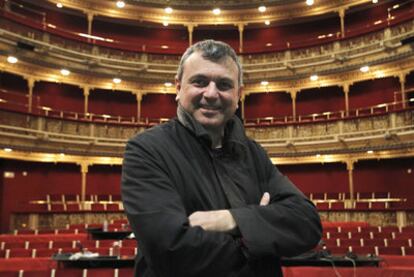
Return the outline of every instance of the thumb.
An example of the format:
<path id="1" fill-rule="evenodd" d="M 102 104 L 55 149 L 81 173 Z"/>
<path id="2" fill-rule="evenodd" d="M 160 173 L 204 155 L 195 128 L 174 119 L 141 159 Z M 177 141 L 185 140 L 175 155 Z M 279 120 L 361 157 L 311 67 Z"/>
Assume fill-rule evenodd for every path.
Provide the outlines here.
<path id="1" fill-rule="evenodd" d="M 260 206 L 267 206 L 269 204 L 270 200 L 270 194 L 267 192 L 265 192 L 262 197 L 260 201 Z"/>

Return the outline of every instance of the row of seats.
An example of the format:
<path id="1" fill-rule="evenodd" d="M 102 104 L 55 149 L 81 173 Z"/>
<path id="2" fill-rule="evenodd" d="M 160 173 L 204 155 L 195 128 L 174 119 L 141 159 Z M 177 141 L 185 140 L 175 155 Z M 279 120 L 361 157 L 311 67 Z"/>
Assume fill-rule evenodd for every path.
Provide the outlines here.
<path id="1" fill-rule="evenodd" d="M 133 268 L 121 268 L 117 269 L 109 268 L 96 268 L 86 269 L 56 268 L 58 269 L 42 270 L 36 270 L 2 271 L 1 274 L 2 277 L 114 277 L 133 276 Z"/>
<path id="2" fill-rule="evenodd" d="M 82 199 L 80 195 L 78 194 L 47 194 L 45 199 L 38 199 L 41 201 L 45 201 L 48 203 L 59 202 L 63 203 L 70 202 L 75 202 L 80 203 Z M 102 195 L 92 194 L 94 195 L 85 195 L 85 201 L 94 202 L 114 202 L 121 201 L 121 196 L 119 195 L 106 194 Z"/>
<path id="3" fill-rule="evenodd" d="M 309 199 L 314 200 L 347 200 L 351 199 L 350 193 L 342 192 L 334 192 L 330 193 L 324 192 L 317 192 L 313 193 L 305 193 L 305 194 Z M 367 199 L 388 199 L 392 198 L 391 196 L 391 192 L 356 192 L 354 195 L 354 199 L 358 200 Z"/>
<path id="4" fill-rule="evenodd" d="M 390 200 L 380 200 L 382 201 L 374 200 L 367 200 L 363 201 L 359 200 L 355 201 L 343 200 L 313 200 L 318 210 L 323 211 L 340 211 L 344 210 L 349 211 L 368 211 L 397 210 L 410 210 L 414 209 L 414 201 L 405 201 L 402 199 L 394 199 Z"/>
<path id="5" fill-rule="evenodd" d="M 59 253 L 75 253 L 80 251 L 72 248 L 66 248 L 50 249 L 46 248 L 34 249 L 12 248 L 14 249 L 10 249 L 0 250 L 0 258 L 6 258 L 4 259 L 15 258 L 31 258 L 52 257 L 52 255 Z M 114 247 L 100 247 L 98 248 L 94 247 L 86 248 L 86 247 L 82 249 L 85 251 L 89 251 L 93 253 L 97 253 L 103 256 L 113 256 L 116 251 L 119 251 L 118 255 L 125 256 L 135 256 L 138 251 L 136 247 L 121 247 L 116 250 Z"/>
<path id="6" fill-rule="evenodd" d="M 365 256 L 370 255 L 374 255 L 378 256 L 383 255 L 396 255 L 403 256 L 414 255 L 414 248 L 406 247 L 394 247 L 388 246 L 390 247 L 370 246 L 343 246 L 339 247 L 332 247 L 328 249 L 331 254 L 340 256 L 346 253 L 351 252 L 357 255 Z"/>
<path id="7" fill-rule="evenodd" d="M 349 232 L 345 233 L 345 232 L 340 233 L 332 232 L 324 232 L 323 237 L 329 239 L 334 239 L 338 238 L 347 239 L 397 239 L 414 238 L 414 232 L 400 232 L 402 233 L 395 232 L 385 233 L 387 232 L 381 233 L 367 232 L 355 233 Z"/>
<path id="8" fill-rule="evenodd" d="M 366 239 L 362 238 L 358 239 L 358 238 L 354 239 L 340 238 L 334 238 L 332 239 L 327 239 L 323 240 L 324 244 L 329 247 L 353 246 L 364 246 L 397 247 L 413 247 L 413 238 L 385 239 L 380 238 L 376 239 Z"/>
<path id="9" fill-rule="evenodd" d="M 130 239 L 123 240 L 74 240 L 70 241 L 60 240 L 40 241 L 36 240 L 16 241 L 0 241 L 0 250 L 13 249 L 68 249 L 89 248 L 111 247 L 116 244 L 121 247 L 137 247 L 136 240 Z"/>
<path id="10" fill-rule="evenodd" d="M 83 211 L 102 212 L 108 211 L 109 212 L 119 212 L 123 211 L 123 206 L 122 202 L 92 202 L 88 201 L 83 203 L 72 202 L 72 203 L 67 202 L 63 203 L 59 203 L 53 202 L 49 203 L 41 201 L 32 201 L 31 203 L 27 203 L 21 204 L 18 210 L 21 212 L 25 211 L 28 212 L 36 212 L 40 213 L 49 212 L 79 212 Z"/>

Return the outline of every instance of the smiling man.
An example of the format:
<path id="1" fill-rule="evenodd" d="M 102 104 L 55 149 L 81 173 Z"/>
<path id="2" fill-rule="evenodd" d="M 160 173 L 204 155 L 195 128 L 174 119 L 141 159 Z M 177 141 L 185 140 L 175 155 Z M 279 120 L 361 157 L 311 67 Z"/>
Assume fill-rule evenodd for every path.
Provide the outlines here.
<path id="1" fill-rule="evenodd" d="M 266 153 L 258 144 L 246 137 L 242 123 L 235 115 L 242 88 L 242 69 L 234 50 L 225 43 L 209 40 L 198 43 L 187 49 L 181 60 L 176 78 L 177 98 L 177 118 L 134 137 L 127 144 L 124 160 L 122 178 L 122 194 L 125 210 L 138 242 L 139 249 L 136 266 L 135 276 L 156 277 L 217 276 L 253 277 L 282 276 L 279 257 L 297 255 L 313 248 L 321 238 L 320 219 L 314 206 L 271 162 Z"/>

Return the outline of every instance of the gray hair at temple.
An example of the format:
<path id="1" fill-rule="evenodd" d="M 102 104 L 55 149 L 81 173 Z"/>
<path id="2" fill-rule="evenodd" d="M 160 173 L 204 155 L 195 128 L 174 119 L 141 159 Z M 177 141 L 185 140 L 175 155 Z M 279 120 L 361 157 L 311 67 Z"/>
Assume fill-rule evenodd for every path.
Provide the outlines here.
<path id="1" fill-rule="evenodd" d="M 241 87 L 243 83 L 242 76 L 242 67 L 238 57 L 234 50 L 227 44 L 223 42 L 209 39 L 198 42 L 187 49 L 181 58 L 178 69 L 177 74 L 177 78 L 180 82 L 183 75 L 184 65 L 185 61 L 195 52 L 201 52 L 203 58 L 213 62 L 218 63 L 225 58 L 229 57 L 236 63 L 238 70 L 238 82 Z"/>

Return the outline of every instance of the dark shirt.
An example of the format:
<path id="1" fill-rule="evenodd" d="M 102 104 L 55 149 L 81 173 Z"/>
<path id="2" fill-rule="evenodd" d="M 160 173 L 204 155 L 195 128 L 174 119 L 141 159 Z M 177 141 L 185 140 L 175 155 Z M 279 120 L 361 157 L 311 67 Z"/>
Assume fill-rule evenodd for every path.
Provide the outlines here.
<path id="1" fill-rule="evenodd" d="M 247 138 L 240 120 L 235 117 L 227 123 L 221 149 L 211 149 L 211 140 L 204 128 L 185 112 L 178 112 L 179 118 L 148 130 L 131 139 L 127 145 L 124 160 L 122 176 L 122 194 L 125 210 L 138 242 L 139 251 L 136 268 L 136 276 L 179 277 L 194 276 L 201 277 L 206 276 L 225 277 L 229 276 L 246 277 L 273 277 L 282 276 L 279 258 L 283 256 L 294 256 L 311 249 L 317 244 L 321 236 L 320 219 L 314 206 L 271 162 L 264 150 L 255 142 Z M 239 228 L 231 233 L 205 231 L 200 227 L 189 227 L 188 216 L 196 211 L 220 210 L 229 208 Z M 264 192 L 269 192 L 271 196 L 270 204 L 266 206 L 258 206 Z"/>

